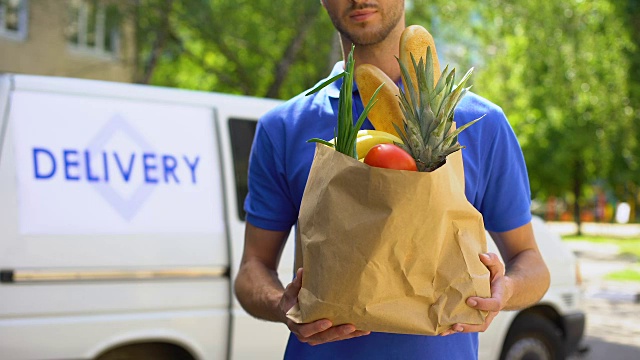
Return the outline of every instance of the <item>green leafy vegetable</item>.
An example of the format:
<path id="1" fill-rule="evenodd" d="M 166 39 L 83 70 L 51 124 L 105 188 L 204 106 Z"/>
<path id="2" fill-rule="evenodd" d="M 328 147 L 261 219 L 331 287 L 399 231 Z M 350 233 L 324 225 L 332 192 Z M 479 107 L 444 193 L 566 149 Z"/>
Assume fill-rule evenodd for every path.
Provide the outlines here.
<path id="1" fill-rule="evenodd" d="M 345 71 L 324 82 L 308 92 L 307 96 L 317 92 L 340 78 L 344 78 L 340 91 L 338 111 L 337 127 L 333 143 L 322 139 L 316 138 L 308 140 L 308 142 L 317 142 L 335 148 L 335 150 L 353 158 L 358 159 L 356 147 L 357 134 L 371 109 L 377 101 L 377 95 L 384 84 L 381 84 L 374 93 L 371 99 L 358 119 L 355 125 L 353 124 L 352 95 L 354 72 L 354 60 L 353 55 L 354 47 L 353 45 L 346 62 Z"/>

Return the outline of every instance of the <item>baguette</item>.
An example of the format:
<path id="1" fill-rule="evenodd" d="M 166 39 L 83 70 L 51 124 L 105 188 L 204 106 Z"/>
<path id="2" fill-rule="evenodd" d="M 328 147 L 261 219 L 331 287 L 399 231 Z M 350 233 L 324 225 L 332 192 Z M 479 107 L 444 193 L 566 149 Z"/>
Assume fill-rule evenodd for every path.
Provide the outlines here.
<path id="1" fill-rule="evenodd" d="M 368 64 L 362 64 L 357 67 L 354 74 L 357 86 L 364 106 L 368 104 L 374 92 L 380 85 L 384 83 L 384 85 L 378 94 L 376 104 L 369 113 L 368 117 L 375 129 L 399 136 L 393 125 L 394 123 L 400 129 L 404 129 L 403 120 L 403 116 L 398 97 L 399 91 L 398 87 L 384 72 L 374 65 Z"/>
<path id="2" fill-rule="evenodd" d="M 418 64 L 421 57 L 426 63 L 427 48 L 431 46 L 431 50 L 433 59 L 434 81 L 434 87 L 441 75 L 439 62 L 433 37 L 425 28 L 419 25 L 412 25 L 405 28 L 401 36 L 400 43 L 400 61 L 407 65 L 410 76 L 415 88 L 416 92 L 418 91 L 415 71 L 412 65 L 411 53 Z"/>

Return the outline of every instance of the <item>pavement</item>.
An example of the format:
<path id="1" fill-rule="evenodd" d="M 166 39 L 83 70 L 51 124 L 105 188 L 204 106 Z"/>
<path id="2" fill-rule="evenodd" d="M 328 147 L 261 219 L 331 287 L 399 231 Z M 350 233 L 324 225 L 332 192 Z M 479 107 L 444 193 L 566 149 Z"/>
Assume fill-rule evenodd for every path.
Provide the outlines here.
<path id="1" fill-rule="evenodd" d="M 583 306 L 587 314 L 586 336 L 584 342 L 590 350 L 580 356 L 575 356 L 570 359 L 583 360 L 640 360 L 640 282 L 628 282 L 612 281 L 605 278 L 608 273 L 629 268 L 640 269 L 640 264 L 637 259 L 619 254 L 616 246 L 608 244 L 599 244 L 572 241 L 567 243 L 578 258 L 583 280 L 584 301 Z"/>
<path id="2" fill-rule="evenodd" d="M 609 235 L 619 237 L 640 237 L 640 224 L 625 224 L 603 223 L 585 222 L 581 224 L 581 229 L 584 234 L 599 236 L 605 236 Z M 550 221 L 545 224 L 553 231 L 561 235 L 569 235 L 577 233 L 577 225 L 573 222 L 568 222 Z"/>

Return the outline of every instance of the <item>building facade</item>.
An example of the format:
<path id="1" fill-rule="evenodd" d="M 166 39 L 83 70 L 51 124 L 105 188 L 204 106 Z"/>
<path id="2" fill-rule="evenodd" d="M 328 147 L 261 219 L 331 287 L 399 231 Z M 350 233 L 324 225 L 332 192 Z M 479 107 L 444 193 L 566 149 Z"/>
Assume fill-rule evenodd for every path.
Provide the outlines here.
<path id="1" fill-rule="evenodd" d="M 0 0 L 0 72 L 58 76 L 126 82 L 133 82 L 135 67 L 135 55 L 134 28 L 130 17 L 121 2 L 106 0 Z"/>

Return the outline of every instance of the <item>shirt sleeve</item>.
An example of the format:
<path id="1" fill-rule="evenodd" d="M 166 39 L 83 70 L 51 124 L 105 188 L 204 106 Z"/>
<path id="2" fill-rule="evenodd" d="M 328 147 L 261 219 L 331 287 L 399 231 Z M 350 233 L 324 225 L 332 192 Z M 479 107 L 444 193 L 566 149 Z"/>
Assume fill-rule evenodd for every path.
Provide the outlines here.
<path id="1" fill-rule="evenodd" d="M 246 220 L 253 225 L 260 228 L 277 231 L 289 231 L 297 219 L 297 212 L 292 200 L 288 185 L 284 163 L 282 141 L 277 142 L 277 136 L 270 135 L 269 131 L 277 133 L 277 126 L 274 128 L 264 123 L 274 123 L 274 118 L 265 118 L 258 122 L 250 157 L 248 175 L 248 192 L 244 206 L 247 215 Z"/>
<path id="2" fill-rule="evenodd" d="M 486 177 L 484 182 L 486 186 L 485 191 L 479 210 L 483 215 L 486 230 L 497 232 L 509 231 L 526 224 L 531 221 L 531 196 L 527 170 L 523 154 L 514 132 L 501 109 L 496 108 L 491 116 L 495 117 L 495 133 L 489 144 L 482 162 L 481 173 Z"/>

